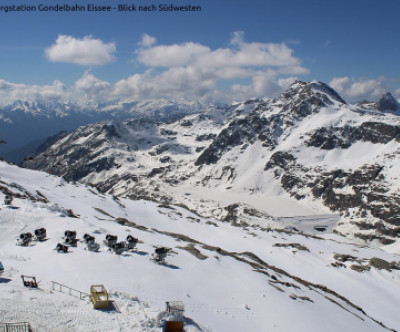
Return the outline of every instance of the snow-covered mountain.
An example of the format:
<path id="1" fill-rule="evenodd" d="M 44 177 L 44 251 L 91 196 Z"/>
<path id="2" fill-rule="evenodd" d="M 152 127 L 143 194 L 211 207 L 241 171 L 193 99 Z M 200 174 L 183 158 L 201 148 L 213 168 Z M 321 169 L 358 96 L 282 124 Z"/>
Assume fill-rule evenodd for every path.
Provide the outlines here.
<path id="1" fill-rule="evenodd" d="M 61 131 L 71 131 L 81 126 L 105 120 L 114 119 L 138 118 L 143 117 L 156 120 L 170 121 L 207 107 L 198 103 L 180 102 L 174 102 L 165 100 L 151 101 L 116 102 L 105 104 L 82 104 L 74 102 L 50 101 L 25 101 L 17 100 L 11 104 L 0 107 L 0 125 L 1 139 L 8 143 L 0 146 L 0 154 L 8 160 L 15 162 L 19 162 L 27 155 L 33 152 L 48 136 L 52 136 Z"/>
<path id="2" fill-rule="evenodd" d="M 223 222 L 215 218 L 204 218 L 177 205 L 121 198 L 101 193 L 94 188 L 41 172 L 19 168 L 0 161 L 0 260 L 5 268 L 0 277 L 0 329 L 4 323 L 28 322 L 34 331 L 161 331 L 162 320 L 170 317 L 165 310 L 165 301 L 182 301 L 185 307 L 184 318 L 186 332 L 275 331 L 344 331 L 400 331 L 400 322 L 397 312 L 400 305 L 400 277 L 399 244 L 392 244 L 390 252 L 356 245 L 338 235 L 330 233 L 312 234 L 315 230 L 303 234 L 293 228 L 272 228 Z M 107 310 L 95 310 L 85 296 L 81 301 L 77 290 L 87 294 L 92 284 L 103 284 L 109 292 L 112 303 Z M 103 241 L 111 233 L 123 241 L 129 234 L 139 239 L 136 251 L 126 251 L 119 255 L 109 252 Z M 16 246 L 16 240 L 20 235 L 41 228 L 47 229 L 47 241 L 31 241 L 27 246 Z M 53 250 L 63 239 L 66 230 L 76 231 L 79 241 L 75 247 L 71 246 L 66 254 Z M 149 259 L 158 246 L 172 248 L 164 263 L 157 264 Z M 99 252 L 88 251 L 83 240 L 84 233 L 92 234 L 100 247 Z M 24 288 L 20 275 L 35 276 L 40 285 L 38 289 Z M 242 110 L 243 119 L 247 117 L 254 104 L 236 106 L 235 111 Z M 317 217 L 298 220 L 298 225 L 318 223 Z M 117 132 L 132 127 L 133 123 L 116 126 Z M 219 195 L 222 189 L 214 183 L 214 197 Z M 146 139 L 153 140 L 161 135 L 153 135 Z M 145 141 L 137 149 L 151 144 Z M 142 132 L 147 127 L 151 124 L 142 124 Z M 65 288 L 60 292 L 60 284 L 70 287 Z M 192 117 L 193 126 L 199 123 Z M 205 126 L 202 135 L 208 134 Z M 181 121 L 174 129 L 180 129 Z"/>
<path id="3" fill-rule="evenodd" d="M 25 161 L 25 167 L 43 170 L 96 186 L 100 191 L 134 199 L 143 198 L 183 205 L 204 217 L 213 217 L 236 224 L 257 224 L 263 227 L 286 223 L 304 230 L 317 226 L 337 232 L 345 236 L 384 245 L 392 244 L 400 238 L 400 197 L 399 162 L 400 118 L 387 101 L 391 98 L 386 95 L 377 105 L 349 105 L 332 89 L 324 83 L 314 81 L 309 83 L 297 81 L 285 92 L 275 99 L 252 100 L 219 108 L 210 108 L 200 113 L 191 114 L 170 123 L 142 120 L 108 121 L 80 128 L 51 145 L 43 152 Z M 298 223 L 298 219 L 319 216 L 319 225 Z"/>

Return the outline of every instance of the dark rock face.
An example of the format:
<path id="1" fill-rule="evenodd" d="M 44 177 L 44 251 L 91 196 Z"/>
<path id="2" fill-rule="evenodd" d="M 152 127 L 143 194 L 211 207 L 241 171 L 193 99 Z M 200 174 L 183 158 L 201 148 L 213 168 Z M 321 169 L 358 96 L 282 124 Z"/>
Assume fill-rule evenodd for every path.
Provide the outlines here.
<path id="1" fill-rule="evenodd" d="M 391 93 L 385 93 L 381 98 L 376 104 L 375 108 L 381 111 L 395 111 L 400 110 L 400 105 Z"/>
<path id="2" fill-rule="evenodd" d="M 59 140 L 67 136 L 68 133 L 64 130 L 62 131 L 61 131 L 55 135 L 51 136 L 43 143 L 38 147 L 35 153 L 40 153 L 45 151 L 53 144 Z"/>
<path id="3" fill-rule="evenodd" d="M 120 138 L 120 136 L 115 125 L 109 124 L 102 126 L 102 129 L 105 133 L 107 138 L 109 139 L 114 137 L 116 138 Z"/>
<path id="4" fill-rule="evenodd" d="M 318 170 L 310 170 L 298 164 L 294 156 L 287 152 L 279 152 L 273 154 L 265 167 L 265 170 L 274 170 L 281 182 L 281 186 L 294 197 L 297 199 L 302 199 L 306 196 L 298 193 L 307 190 L 313 198 L 320 199 L 333 211 L 337 211 L 345 214 L 350 209 L 357 209 L 356 215 L 362 217 L 371 216 L 381 220 L 384 222 L 374 224 L 366 223 L 355 223 L 362 230 L 375 230 L 379 240 L 383 243 L 387 237 L 396 238 L 400 236 L 400 197 L 393 195 L 388 195 L 390 184 L 386 183 L 382 171 L 385 167 L 378 165 L 374 165 L 364 166 L 353 171 L 346 171 L 341 169 L 337 169 L 329 172 L 318 172 Z"/>
<path id="5" fill-rule="evenodd" d="M 193 125 L 192 122 L 188 120 L 185 120 L 181 122 L 180 125 L 184 127 L 191 127 Z"/>
<path id="6" fill-rule="evenodd" d="M 280 106 L 283 110 L 278 114 L 269 114 L 270 106 L 261 100 L 249 101 L 249 103 L 259 103 L 255 110 L 243 118 L 236 119 L 230 122 L 228 127 L 222 130 L 214 140 L 204 151 L 195 162 L 195 166 L 214 164 L 218 162 L 222 155 L 233 147 L 243 144 L 254 144 L 257 140 L 261 141 L 263 146 L 267 147 L 271 150 L 277 146 L 277 141 L 284 131 L 284 129 L 294 126 L 300 120 L 308 116 L 318 112 L 320 108 L 333 104 L 333 100 L 345 104 L 345 103 L 335 91 L 323 83 L 315 83 L 295 82 L 292 87 L 284 93 L 278 98 L 273 100 L 272 104 Z"/>
<path id="7" fill-rule="evenodd" d="M 214 140 L 211 144 L 199 157 L 195 163 L 196 166 L 207 164 L 216 164 L 224 152 L 228 151 L 233 147 L 246 143 L 253 144 L 258 135 L 261 134 L 263 128 L 267 126 L 268 122 L 266 119 L 262 118 L 255 114 L 251 116 L 243 119 L 233 120 L 227 128 L 223 129 L 219 135 Z"/>
<path id="8" fill-rule="evenodd" d="M 289 170 L 291 166 L 295 165 L 296 160 L 294 156 L 287 152 L 278 151 L 272 155 L 265 167 L 264 170 L 268 170 L 274 167 L 279 167 L 285 170 Z"/>
<path id="9" fill-rule="evenodd" d="M 164 171 L 165 173 L 166 167 L 160 167 L 158 168 L 153 168 L 152 171 L 146 176 L 149 178 L 153 177 L 159 174 L 162 174 Z"/>
<path id="10" fill-rule="evenodd" d="M 80 180 L 80 179 L 85 177 L 90 174 L 95 173 L 99 173 L 106 170 L 110 170 L 111 168 L 115 167 L 114 159 L 112 158 L 101 158 L 101 159 L 85 164 L 83 164 L 74 171 L 73 174 L 72 179 L 75 180 Z"/>
<path id="11" fill-rule="evenodd" d="M 345 149 L 350 147 L 354 143 L 358 141 L 366 142 L 370 142 L 374 144 L 385 144 L 393 140 L 400 142 L 400 126 L 395 126 L 383 123 L 373 122 L 365 122 L 357 127 L 345 126 L 341 127 L 321 128 L 309 134 L 310 138 L 306 141 L 306 145 L 316 147 L 327 150 L 331 150 L 335 148 L 340 148 Z"/>
<path id="12" fill-rule="evenodd" d="M 215 134 L 209 133 L 211 134 L 206 134 L 200 135 L 196 137 L 196 141 L 200 142 L 214 139 L 216 136 Z"/>

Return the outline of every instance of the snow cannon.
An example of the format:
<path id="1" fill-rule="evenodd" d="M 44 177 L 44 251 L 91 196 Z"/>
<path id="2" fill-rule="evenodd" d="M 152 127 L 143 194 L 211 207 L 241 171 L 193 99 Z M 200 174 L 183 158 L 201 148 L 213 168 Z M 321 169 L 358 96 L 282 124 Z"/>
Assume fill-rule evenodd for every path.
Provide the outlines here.
<path id="1" fill-rule="evenodd" d="M 89 251 L 98 252 L 100 248 L 100 245 L 97 243 L 93 241 L 92 242 L 88 242 L 87 244 L 87 248 Z"/>
<path id="2" fill-rule="evenodd" d="M 4 201 L 6 206 L 7 205 L 11 205 L 13 198 L 11 195 L 6 195 Z"/>
<path id="3" fill-rule="evenodd" d="M 153 260 L 154 260 L 159 263 L 163 263 L 168 254 L 168 252 L 172 249 L 164 247 L 160 247 L 155 249 L 155 253 L 153 255 Z"/>
<path id="4" fill-rule="evenodd" d="M 70 246 L 74 246 L 75 247 L 77 246 L 77 242 L 78 240 L 76 238 L 76 231 L 70 231 L 68 230 L 64 232 L 65 238 L 64 242 Z"/>
<path id="5" fill-rule="evenodd" d="M 126 250 L 126 243 L 123 241 L 119 242 L 118 242 L 112 245 L 111 250 L 113 252 L 117 254 L 121 254 L 122 252 Z"/>
<path id="6" fill-rule="evenodd" d="M 23 240 L 27 240 L 28 238 L 29 242 L 32 238 L 32 235 L 29 231 L 28 233 L 24 233 L 20 234 L 20 239 Z"/>
<path id="7" fill-rule="evenodd" d="M 128 235 L 126 239 L 127 245 L 127 249 L 130 250 L 135 248 L 138 242 L 138 239 L 133 237 L 134 236 Z"/>
<path id="8" fill-rule="evenodd" d="M 58 243 L 55 249 L 55 251 L 56 249 L 58 253 L 62 252 L 63 253 L 67 253 L 69 248 L 69 247 L 60 243 Z"/>
<path id="9" fill-rule="evenodd" d="M 104 241 L 106 245 L 110 248 L 112 248 L 113 245 L 117 243 L 118 236 L 114 235 L 107 234 L 106 236 L 106 240 Z"/>
<path id="10" fill-rule="evenodd" d="M 35 240 L 38 241 L 42 241 L 46 239 L 47 233 L 45 228 L 39 228 L 34 231 L 35 236 Z"/>
<path id="11" fill-rule="evenodd" d="M 29 245 L 30 241 L 31 242 L 33 237 L 31 233 L 27 232 L 29 233 L 21 233 L 19 238 L 18 241 L 18 245 L 25 246 Z"/>
<path id="12" fill-rule="evenodd" d="M 66 230 L 64 234 L 65 238 L 69 238 L 75 240 L 76 238 L 76 231 L 74 231 Z"/>
<path id="13" fill-rule="evenodd" d="M 83 237 L 85 242 L 88 244 L 95 241 L 95 237 L 90 235 L 91 234 L 85 233 Z"/>
<path id="14" fill-rule="evenodd" d="M 65 242 L 67 245 L 76 247 L 77 246 L 77 242 L 78 240 L 76 239 L 67 237 L 65 240 Z"/>

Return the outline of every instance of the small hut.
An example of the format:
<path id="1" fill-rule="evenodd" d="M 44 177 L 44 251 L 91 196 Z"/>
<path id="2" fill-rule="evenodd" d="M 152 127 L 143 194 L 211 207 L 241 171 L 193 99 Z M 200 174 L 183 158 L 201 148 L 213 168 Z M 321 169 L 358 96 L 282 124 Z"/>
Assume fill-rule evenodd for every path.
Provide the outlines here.
<path id="1" fill-rule="evenodd" d="M 169 301 L 167 302 L 166 303 L 166 310 L 170 315 L 171 316 L 169 320 L 164 321 L 163 328 L 163 332 L 178 332 L 183 331 L 184 326 L 183 317 L 184 310 L 184 306 L 183 302 L 179 301 Z"/>

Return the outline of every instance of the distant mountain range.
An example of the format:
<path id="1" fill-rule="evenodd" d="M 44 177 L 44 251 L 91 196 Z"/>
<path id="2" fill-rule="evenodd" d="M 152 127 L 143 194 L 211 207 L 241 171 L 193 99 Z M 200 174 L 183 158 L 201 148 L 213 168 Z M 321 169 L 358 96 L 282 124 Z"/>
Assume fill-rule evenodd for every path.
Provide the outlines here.
<path id="1" fill-rule="evenodd" d="M 167 122 L 155 117 L 105 121 L 81 127 L 69 134 L 65 133 L 42 146 L 42 151 L 24 161 L 24 167 L 38 169 L 96 186 L 99 190 L 120 196 L 151 199 L 167 204 L 180 204 L 205 217 L 214 217 L 237 225 L 256 224 L 265 226 L 283 222 L 290 222 L 304 228 L 308 216 L 320 215 L 320 230 L 331 228 L 344 236 L 386 245 L 396 242 L 400 234 L 400 182 L 399 177 L 400 105 L 389 93 L 376 103 L 365 101 L 355 105 L 348 104 L 329 86 L 320 82 L 296 82 L 275 99 L 257 99 L 218 107 L 194 105 L 180 107 L 187 114 Z"/>
<path id="2" fill-rule="evenodd" d="M 8 160 L 18 163 L 26 156 L 34 151 L 47 137 L 55 135 L 60 131 L 70 132 L 81 126 L 105 120 L 114 119 L 138 118 L 143 117 L 160 121 L 171 121 L 182 116 L 198 111 L 206 106 L 196 103 L 181 103 L 163 100 L 157 101 L 136 101 L 120 103 L 118 102 L 98 104 L 82 104 L 70 102 L 52 101 L 23 101 L 19 100 L 0 108 L 0 126 L 1 138 L 8 143 L 0 145 L 0 155 Z"/>

